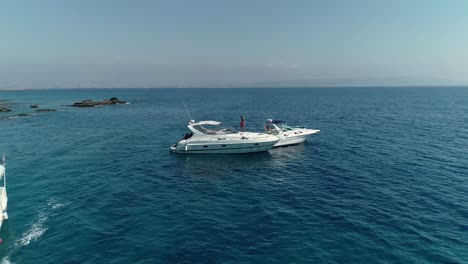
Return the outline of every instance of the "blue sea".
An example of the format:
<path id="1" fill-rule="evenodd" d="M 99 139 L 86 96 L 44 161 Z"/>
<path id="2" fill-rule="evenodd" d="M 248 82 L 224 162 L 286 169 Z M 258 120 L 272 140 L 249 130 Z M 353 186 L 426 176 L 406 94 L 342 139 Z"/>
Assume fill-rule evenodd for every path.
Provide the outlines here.
<path id="1" fill-rule="evenodd" d="M 13 112 L 0 114 L 0 118 L 34 111 L 28 107 L 33 104 L 58 111 L 0 120 L 0 152 L 7 153 L 7 185 L 9 197 L 9 219 L 1 229 L 0 263 L 468 263 L 468 87 L 370 88 L 155 89 L 100 89 L 0 91 L 0 99 L 10 101 Z M 229 155 L 171 154 L 168 148 L 186 133 L 188 117 L 183 102 L 187 105 L 191 118 L 198 120 L 218 120 L 229 126 L 238 127 L 240 114 L 246 116 L 248 131 L 260 131 L 267 118 L 286 120 L 291 124 L 320 129 L 320 133 L 310 137 L 306 143 L 255 154 Z M 102 100 L 114 96 L 131 103 L 93 108 L 74 108 L 65 105 L 84 99 Z"/>

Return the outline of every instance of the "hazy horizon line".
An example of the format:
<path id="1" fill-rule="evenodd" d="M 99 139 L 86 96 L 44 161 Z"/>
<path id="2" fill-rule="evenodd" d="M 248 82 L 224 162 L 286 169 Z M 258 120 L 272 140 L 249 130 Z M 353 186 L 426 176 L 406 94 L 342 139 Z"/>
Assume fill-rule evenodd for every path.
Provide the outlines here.
<path id="1" fill-rule="evenodd" d="M 174 86 L 165 86 L 143 87 L 82 87 L 78 88 L 78 87 L 45 88 L 13 88 L 15 89 L 7 88 L 0 88 L 0 91 L 22 91 L 45 90 L 77 90 L 110 89 L 176 89 L 284 89 L 297 88 L 301 89 L 332 88 L 378 88 L 438 88 L 468 88 L 468 84 L 466 85 L 365 85 L 333 86 L 267 86 L 238 86 L 240 87 L 232 86 L 186 86 L 182 87 Z"/>

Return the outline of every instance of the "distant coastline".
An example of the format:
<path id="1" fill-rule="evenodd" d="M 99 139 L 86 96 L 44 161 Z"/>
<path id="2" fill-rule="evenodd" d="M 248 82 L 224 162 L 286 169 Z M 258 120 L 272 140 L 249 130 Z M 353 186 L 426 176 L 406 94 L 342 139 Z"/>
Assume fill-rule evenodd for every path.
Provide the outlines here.
<path id="1" fill-rule="evenodd" d="M 340 89 L 345 88 L 349 89 L 358 88 L 373 88 L 377 89 L 384 88 L 468 88 L 468 84 L 466 85 L 360 85 L 338 86 L 188 86 L 184 87 L 170 86 L 139 87 L 84 87 L 78 88 L 74 87 L 66 88 L 30 88 L 6 89 L 0 88 L 0 92 L 15 91 L 32 91 L 55 90 L 93 90 L 130 89 L 286 89 L 290 88 L 307 89 L 319 89 L 328 88 L 332 89 L 336 88 Z"/>
<path id="2" fill-rule="evenodd" d="M 160 82 L 156 81 L 152 82 L 140 83 L 135 82 L 134 84 L 103 81 L 101 82 L 86 81 L 84 80 L 78 84 L 74 83 L 57 83 L 53 84 L 41 83 L 27 82 L 11 84 L 6 83 L 0 84 L 0 90 L 28 90 L 71 89 L 129 89 L 133 88 L 146 89 L 173 88 L 350 88 L 357 87 L 361 88 L 368 87 L 372 88 L 391 87 L 467 87 L 468 83 L 444 78 L 409 76 L 395 76 L 391 77 L 347 77 L 325 78 L 284 79 L 277 80 L 255 81 L 244 80 L 238 81 L 228 81 L 224 82 L 212 80 L 196 82 L 183 81 L 171 83 Z"/>

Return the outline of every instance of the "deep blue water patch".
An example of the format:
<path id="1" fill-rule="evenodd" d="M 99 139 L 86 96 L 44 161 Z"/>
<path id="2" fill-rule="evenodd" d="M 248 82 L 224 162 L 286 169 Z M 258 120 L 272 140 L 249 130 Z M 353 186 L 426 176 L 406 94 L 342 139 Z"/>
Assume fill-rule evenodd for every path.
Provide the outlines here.
<path id="1" fill-rule="evenodd" d="M 36 104 L 59 111 L 12 119 L 0 119 L 0 151 L 8 155 L 9 220 L 1 230 L 0 256 L 3 262 L 22 263 L 112 263 L 445 263 L 468 263 L 468 181 L 468 88 L 429 87 L 421 88 L 202 89 L 136 89 L 0 91 L 0 99 L 11 100 L 13 113 L 2 113 L 0 117 L 31 112 L 29 105 Z M 261 130 L 263 122 L 269 118 L 288 120 L 290 124 L 322 129 L 304 144 L 249 155 L 179 155 L 169 153 L 169 146 L 186 134 L 187 115 L 183 103 L 187 105 L 193 119 L 218 120 L 237 128 L 240 114 L 247 118 L 247 130 Z M 106 99 L 114 96 L 132 104 L 83 109 L 64 106 L 83 99 Z"/>

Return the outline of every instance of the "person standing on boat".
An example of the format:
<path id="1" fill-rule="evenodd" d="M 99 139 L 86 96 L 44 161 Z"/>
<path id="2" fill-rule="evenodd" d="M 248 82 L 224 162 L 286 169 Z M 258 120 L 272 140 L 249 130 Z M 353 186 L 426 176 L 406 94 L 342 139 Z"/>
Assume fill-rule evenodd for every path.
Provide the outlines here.
<path id="1" fill-rule="evenodd" d="M 270 133 L 272 129 L 270 126 L 271 121 L 269 120 L 268 119 L 265 125 L 265 129 L 267 133 Z"/>
<path id="2" fill-rule="evenodd" d="M 241 117 L 240 126 L 240 130 L 243 132 L 245 132 L 245 119 L 241 114 L 240 119 Z"/>

